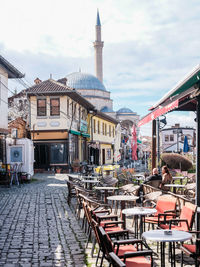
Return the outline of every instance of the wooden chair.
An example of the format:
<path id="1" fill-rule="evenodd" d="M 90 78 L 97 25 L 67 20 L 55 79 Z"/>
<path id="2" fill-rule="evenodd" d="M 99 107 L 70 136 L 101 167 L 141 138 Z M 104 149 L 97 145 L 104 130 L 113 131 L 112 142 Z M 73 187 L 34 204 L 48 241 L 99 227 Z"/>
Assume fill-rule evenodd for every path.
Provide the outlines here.
<path id="1" fill-rule="evenodd" d="M 196 211 L 197 207 L 197 206 L 191 203 L 187 202 L 186 202 L 184 206 L 182 207 L 181 212 L 179 218 L 174 218 L 168 219 L 169 223 L 169 224 L 158 223 L 159 228 L 166 229 L 170 229 L 184 231 L 188 231 L 192 230 L 192 228 Z M 169 215 L 165 214 L 163 216 L 165 217 Z"/>
<path id="2" fill-rule="evenodd" d="M 155 207 L 157 211 L 153 216 L 145 217 L 145 223 L 153 224 L 152 225 L 153 227 L 156 223 L 158 225 L 159 222 L 163 222 L 164 220 L 166 221 L 166 217 L 164 217 L 164 215 L 166 212 L 168 216 L 167 218 L 169 219 L 173 219 L 171 218 L 176 217 L 176 198 L 173 197 L 169 195 L 163 195 L 159 197 L 158 198 L 158 199 Z"/>
<path id="3" fill-rule="evenodd" d="M 200 231 L 190 231 L 190 233 L 195 234 L 196 234 L 196 238 L 195 243 L 190 244 L 184 243 L 182 244 L 180 248 L 181 250 L 181 267 L 183 267 L 183 256 L 184 252 L 187 256 L 194 258 L 195 262 L 195 266 L 197 267 L 200 266 L 200 241 L 199 234 L 200 236 Z M 198 247 L 197 249 L 197 241 L 199 246 L 199 251 L 197 251 Z"/>
<path id="4" fill-rule="evenodd" d="M 126 267 L 126 264 L 122 261 L 121 260 L 114 252 L 110 252 L 109 255 L 109 259 L 111 266 L 116 267 Z"/>
<path id="5" fill-rule="evenodd" d="M 116 240 L 112 242 L 108 233 L 106 233 L 102 227 L 98 227 L 98 232 L 99 238 L 103 248 L 103 255 L 102 259 L 106 258 L 109 262 L 109 253 L 114 252 L 119 258 L 123 258 L 124 261 L 127 266 L 148 267 L 154 266 L 153 265 L 152 249 L 151 251 L 142 240 L 134 239 L 120 240 Z M 150 260 L 147 259 L 146 256 L 150 256 Z M 146 250 L 142 249 L 146 247 Z M 103 263 L 103 260 L 100 262 Z"/>

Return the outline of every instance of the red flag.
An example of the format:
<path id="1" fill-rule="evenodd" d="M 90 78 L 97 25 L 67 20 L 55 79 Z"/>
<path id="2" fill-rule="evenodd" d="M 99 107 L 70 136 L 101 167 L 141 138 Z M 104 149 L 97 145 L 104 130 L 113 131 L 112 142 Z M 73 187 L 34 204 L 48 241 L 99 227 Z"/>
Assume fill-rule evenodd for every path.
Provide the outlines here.
<path id="1" fill-rule="evenodd" d="M 137 138 L 136 129 L 135 125 L 133 125 L 132 130 L 132 140 L 131 144 L 132 152 L 132 160 L 137 160 Z"/>

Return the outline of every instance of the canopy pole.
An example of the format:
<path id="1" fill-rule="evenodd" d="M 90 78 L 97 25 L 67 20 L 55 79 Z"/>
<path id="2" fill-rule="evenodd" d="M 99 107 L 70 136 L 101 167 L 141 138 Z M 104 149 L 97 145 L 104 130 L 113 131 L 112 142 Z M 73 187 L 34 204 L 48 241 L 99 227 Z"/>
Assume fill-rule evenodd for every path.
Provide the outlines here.
<path id="1" fill-rule="evenodd" d="M 200 97 L 198 94 L 197 98 L 196 117 L 197 124 L 196 137 L 196 204 L 199 208 L 200 206 Z M 200 231 L 200 214 L 198 213 L 197 212 L 196 221 L 196 230 L 199 231 Z"/>
<path id="2" fill-rule="evenodd" d="M 151 152 L 152 156 L 152 165 L 151 163 L 152 171 L 156 166 L 156 120 L 153 120 L 152 123 L 152 154 Z"/>

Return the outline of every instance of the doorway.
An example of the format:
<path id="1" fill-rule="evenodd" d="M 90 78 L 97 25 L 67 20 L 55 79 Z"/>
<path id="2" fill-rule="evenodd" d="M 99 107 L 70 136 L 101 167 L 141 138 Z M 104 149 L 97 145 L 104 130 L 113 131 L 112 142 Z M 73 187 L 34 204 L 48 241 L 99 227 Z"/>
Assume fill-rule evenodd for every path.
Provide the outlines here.
<path id="1" fill-rule="evenodd" d="M 104 166 L 105 162 L 105 149 L 102 149 L 102 163 Z"/>

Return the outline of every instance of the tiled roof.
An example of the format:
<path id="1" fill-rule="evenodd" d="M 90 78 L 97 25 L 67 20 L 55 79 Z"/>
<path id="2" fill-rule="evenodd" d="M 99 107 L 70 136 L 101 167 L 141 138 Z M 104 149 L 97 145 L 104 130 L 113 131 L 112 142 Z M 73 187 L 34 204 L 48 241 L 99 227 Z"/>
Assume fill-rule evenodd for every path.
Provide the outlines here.
<path id="1" fill-rule="evenodd" d="M 30 94 L 36 94 L 57 93 L 61 93 L 70 91 L 73 89 L 70 89 L 66 86 L 62 84 L 51 79 L 49 79 L 47 80 L 42 82 L 31 87 L 27 89 L 27 93 Z"/>
<path id="2" fill-rule="evenodd" d="M 26 75 L 23 74 L 18 70 L 10 63 L 3 57 L 0 54 L 0 64 L 8 73 L 8 78 L 22 78 Z"/>
<path id="3" fill-rule="evenodd" d="M 52 79 L 48 79 L 48 80 L 42 82 L 31 87 L 27 89 L 27 94 L 30 95 L 40 95 L 57 94 L 55 95 L 61 94 L 65 94 L 78 103 L 84 106 L 85 108 L 93 110 L 94 108 L 94 106 L 76 91 Z"/>

